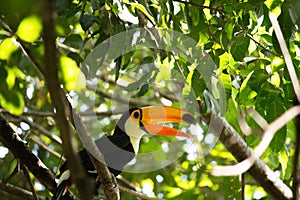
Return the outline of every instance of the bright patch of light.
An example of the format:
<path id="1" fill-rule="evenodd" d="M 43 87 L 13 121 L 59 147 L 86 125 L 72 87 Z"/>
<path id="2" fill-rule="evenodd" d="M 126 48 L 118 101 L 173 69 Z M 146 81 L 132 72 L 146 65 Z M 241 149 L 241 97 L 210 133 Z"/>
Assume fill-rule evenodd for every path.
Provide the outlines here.
<path id="1" fill-rule="evenodd" d="M 162 143 L 161 147 L 162 145 L 162 149 L 165 153 L 169 152 L 169 147 L 167 142 L 166 142 Z"/>
<path id="2" fill-rule="evenodd" d="M 266 193 L 262 190 L 255 190 L 253 195 L 254 199 L 261 199 L 266 196 Z"/>
<path id="3" fill-rule="evenodd" d="M 205 142 L 206 144 L 210 144 L 214 143 L 215 137 L 212 133 L 211 133 L 207 134 L 207 136 L 205 138 Z"/>
<path id="4" fill-rule="evenodd" d="M 181 10 L 180 7 L 180 3 L 178 2 L 172 2 L 174 7 L 174 15 L 178 15 L 176 14 Z"/>
<path id="5" fill-rule="evenodd" d="M 110 123 L 110 119 L 107 117 L 106 117 L 102 120 L 102 124 L 105 125 L 109 125 Z"/>
<path id="6" fill-rule="evenodd" d="M 40 191 L 45 190 L 45 187 L 41 184 L 39 182 L 35 182 L 34 186 L 37 191 Z"/>
<path id="7" fill-rule="evenodd" d="M 81 105 L 79 110 L 81 111 L 79 112 L 84 112 L 88 110 L 89 108 L 90 107 L 85 104 L 84 104 L 82 105 Z"/>
<path id="8" fill-rule="evenodd" d="M 129 82 L 124 80 L 120 78 L 117 80 L 117 85 L 121 86 L 122 87 L 127 87 L 129 84 Z"/>
<path id="9" fill-rule="evenodd" d="M 163 182 L 164 178 L 163 176 L 159 175 L 157 175 L 156 178 L 157 182 L 159 183 Z"/>
<path id="10" fill-rule="evenodd" d="M 32 99 L 34 90 L 34 84 L 29 84 L 29 85 L 26 91 L 26 96 L 27 94 L 28 99 Z"/>
<path id="11" fill-rule="evenodd" d="M 164 195 L 163 193 L 160 193 L 157 195 L 158 199 L 163 199 Z"/>
<path id="12" fill-rule="evenodd" d="M 195 136 L 197 137 L 198 141 L 202 141 L 204 136 L 203 135 L 204 131 L 203 130 L 199 124 L 191 124 L 189 127 L 189 132 Z"/>
<path id="13" fill-rule="evenodd" d="M 138 32 L 137 32 L 133 34 L 133 37 L 131 45 L 133 46 L 137 43 L 137 39 L 140 37 L 140 33 Z"/>
<path id="14" fill-rule="evenodd" d="M 184 176 L 183 174 L 180 178 L 180 180 L 184 181 L 187 180 L 188 176 L 184 174 Z"/>
<path id="15" fill-rule="evenodd" d="M 129 162 L 128 165 L 134 165 L 136 162 L 136 158 L 135 158 Z"/>
<path id="16" fill-rule="evenodd" d="M 106 104 L 101 104 L 97 110 L 100 112 L 107 112 L 108 110 L 108 108 Z"/>
<path id="17" fill-rule="evenodd" d="M 161 98 L 160 100 L 163 105 L 168 106 L 172 106 L 172 101 L 169 100 L 165 98 Z"/>
<path id="18" fill-rule="evenodd" d="M 22 129 L 22 130 L 26 131 L 30 129 L 30 127 L 27 123 L 23 122 L 22 123 L 21 121 L 20 126 Z"/>
<path id="19" fill-rule="evenodd" d="M 197 156 L 195 153 L 189 153 L 187 157 L 188 160 L 191 161 L 192 161 L 196 160 Z"/>
<path id="20" fill-rule="evenodd" d="M 7 153 L 8 155 L 9 150 L 5 147 L 0 146 L 0 158 L 4 158 L 6 155 Z"/>
<path id="21" fill-rule="evenodd" d="M 35 143 L 33 150 L 32 148 L 32 153 L 37 156 L 38 156 L 38 154 L 39 146 L 36 144 Z"/>
<path id="22" fill-rule="evenodd" d="M 153 193 L 154 184 L 152 180 L 150 179 L 145 179 L 147 180 L 143 180 L 142 185 L 143 185 L 142 192 L 148 196 L 153 197 L 154 197 L 154 191 Z"/>
<path id="23" fill-rule="evenodd" d="M 279 178 L 280 176 L 280 172 L 281 171 L 278 170 L 274 171 L 274 174 L 276 178 Z"/>
<path id="24" fill-rule="evenodd" d="M 122 7 L 119 4 L 118 8 L 119 6 L 119 11 L 118 15 L 120 18 L 122 20 L 126 22 L 129 22 L 134 24 L 138 24 L 138 17 L 133 16 L 129 11 L 126 6 Z"/>
<path id="25" fill-rule="evenodd" d="M 96 95 L 95 94 L 91 94 L 89 97 L 89 98 L 91 101 L 95 101 L 96 97 Z"/>

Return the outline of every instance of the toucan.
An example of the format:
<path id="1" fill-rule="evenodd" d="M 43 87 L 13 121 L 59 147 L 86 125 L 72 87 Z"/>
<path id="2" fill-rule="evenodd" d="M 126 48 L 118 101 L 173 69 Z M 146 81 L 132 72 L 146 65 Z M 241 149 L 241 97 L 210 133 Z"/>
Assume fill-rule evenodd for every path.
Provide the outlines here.
<path id="1" fill-rule="evenodd" d="M 150 134 L 170 136 L 179 136 L 188 138 L 192 137 L 190 135 L 177 129 L 166 126 L 161 123 L 176 123 L 185 122 L 189 124 L 194 124 L 196 121 L 192 114 L 182 109 L 178 108 L 163 106 L 146 106 L 148 107 L 132 108 L 123 114 L 117 123 L 114 132 L 111 136 L 104 136 L 99 139 L 95 140 L 96 145 L 104 157 L 104 160 L 110 172 L 115 176 L 119 175 L 122 171 L 125 165 L 129 163 L 135 156 L 138 153 L 140 140 L 146 134 Z M 71 176 L 70 172 L 67 168 L 67 160 L 60 168 L 60 176 L 57 187 L 53 195 L 52 200 L 58 200 L 65 192 L 65 190 L 71 186 Z M 98 176 L 94 173 L 95 169 L 89 156 L 86 149 L 82 149 L 79 153 L 84 169 L 88 175 L 94 178 Z"/>

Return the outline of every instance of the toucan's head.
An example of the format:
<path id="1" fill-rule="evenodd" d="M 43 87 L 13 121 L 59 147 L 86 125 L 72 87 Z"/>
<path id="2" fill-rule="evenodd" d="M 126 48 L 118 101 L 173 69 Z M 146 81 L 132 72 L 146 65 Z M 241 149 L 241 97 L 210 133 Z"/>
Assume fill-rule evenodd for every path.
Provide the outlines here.
<path id="1" fill-rule="evenodd" d="M 118 123 L 118 126 L 123 129 L 124 132 L 129 136 L 135 152 L 136 153 L 138 152 L 140 139 L 141 139 L 143 135 L 148 134 L 162 135 L 169 136 L 180 136 L 190 138 L 190 135 L 177 129 L 166 126 L 163 126 L 163 123 L 176 123 L 185 122 L 191 124 L 195 124 L 196 121 L 192 114 L 184 110 L 178 108 L 163 106 L 146 106 L 148 107 L 136 108 L 131 108 L 128 113 L 124 114 Z"/>

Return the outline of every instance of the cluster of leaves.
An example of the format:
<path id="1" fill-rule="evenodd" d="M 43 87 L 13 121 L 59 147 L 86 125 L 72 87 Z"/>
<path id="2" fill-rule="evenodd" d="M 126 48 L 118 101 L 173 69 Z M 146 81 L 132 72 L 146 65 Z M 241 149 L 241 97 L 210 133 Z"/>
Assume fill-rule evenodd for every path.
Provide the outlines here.
<path id="1" fill-rule="evenodd" d="M 241 135 L 242 131 L 237 120 L 243 113 L 254 134 L 245 137 L 247 144 L 254 148 L 260 140 L 259 134 L 262 130 L 244 110 L 254 108 L 269 124 L 291 107 L 294 96 L 293 87 L 268 15 L 271 11 L 277 15 L 297 73 L 299 78 L 299 38 L 300 14 L 297 8 L 300 4 L 296 1 L 265 1 L 261 0 L 249 1 L 221 1 L 207 0 L 183 1 L 179 0 L 122 2 L 95 0 L 88 1 L 56 0 L 56 7 L 56 38 L 60 78 L 66 90 L 73 96 L 83 94 L 88 99 L 94 100 L 94 106 L 80 104 L 80 111 L 83 116 L 90 117 L 90 111 L 95 111 L 100 119 L 92 126 L 91 130 L 102 129 L 91 133 L 95 138 L 105 133 L 110 134 L 115 124 L 111 112 L 117 114 L 127 105 L 121 106 L 125 102 L 133 105 L 156 104 L 163 104 L 175 106 L 186 106 L 189 111 L 196 107 L 190 107 L 189 101 L 201 100 L 205 102 L 206 113 L 216 108 Z M 0 12 L 0 100 L 1 110 L 17 126 L 21 136 L 48 167 L 56 172 L 61 158 L 52 152 L 61 152 L 59 134 L 53 120 L 54 112 L 52 103 L 41 70 L 44 65 L 44 48 L 42 38 L 41 2 L 34 0 L 17 1 L 13 0 L 1 4 Z M 185 153 L 174 163 L 163 169 L 143 174 L 123 173 L 124 177 L 138 187 L 146 194 L 168 199 L 217 199 L 221 198 L 232 199 L 240 199 L 241 183 L 237 177 L 212 177 L 209 172 L 214 163 L 228 164 L 235 161 L 221 144 L 217 143 L 208 156 L 200 161 L 189 157 L 189 152 Z M 95 47 L 119 33 L 137 28 L 153 27 L 175 31 L 190 38 L 195 42 L 195 46 L 187 46 L 191 49 L 190 59 L 175 53 L 175 48 L 190 41 L 180 37 L 176 38 L 177 43 L 171 40 L 167 34 L 162 36 L 159 31 L 156 40 L 166 41 L 165 50 L 158 47 L 154 40 L 148 42 L 146 48 L 138 48 L 115 58 L 109 63 L 102 63 L 94 74 L 98 75 L 97 90 L 85 84 L 88 75 L 78 67 Z M 290 186 L 296 129 L 293 122 L 289 122 L 275 136 L 262 158 L 273 170 L 277 170 L 281 178 Z M 4 179 L 14 172 L 17 167 L 17 163 L 10 154 L 1 155 L 0 179 Z M 161 137 L 157 138 L 143 139 L 140 151 L 145 153 L 151 149 L 162 149 L 161 145 L 169 139 Z M 259 185 L 246 185 L 245 195 L 248 199 L 268 197 Z M 195 52 L 199 46 L 215 63 L 200 59 Z M 19 176 L 10 180 L 13 184 L 26 187 L 26 183 L 20 181 Z M 51 195 L 42 187 L 37 190 L 39 195 Z M 129 194 L 122 193 L 122 199 L 133 199 Z M 216 78 L 208 81 L 204 72 Z M 225 104 L 218 108 L 217 104 L 225 99 Z M 225 92 L 223 97 L 219 89 L 220 84 Z M 247 176 L 246 182 L 253 183 L 252 178 Z M 145 35 L 157 33 L 146 30 Z M 207 130 L 207 126 L 203 124 L 203 131 Z M 131 38 L 132 45 L 136 38 Z M 87 91 L 81 91 L 87 86 Z M 124 97 L 131 96 L 130 100 Z M 34 183 L 38 186 L 33 176 Z"/>

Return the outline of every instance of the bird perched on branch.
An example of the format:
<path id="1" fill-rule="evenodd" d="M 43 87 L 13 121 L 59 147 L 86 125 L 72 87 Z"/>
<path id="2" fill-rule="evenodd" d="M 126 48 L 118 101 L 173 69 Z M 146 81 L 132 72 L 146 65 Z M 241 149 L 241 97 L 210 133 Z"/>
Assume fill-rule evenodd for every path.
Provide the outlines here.
<path id="1" fill-rule="evenodd" d="M 122 171 L 125 165 L 131 161 L 135 156 L 138 153 L 140 141 L 143 135 L 148 134 L 171 136 L 178 136 L 190 138 L 190 135 L 177 129 L 158 124 L 167 122 L 174 123 L 186 122 L 193 125 L 196 121 L 192 114 L 184 110 L 178 108 L 162 106 L 146 106 L 148 107 L 136 108 L 132 108 L 125 112 L 117 123 L 112 136 L 104 136 L 99 139 L 95 140 L 97 147 L 104 157 L 105 163 L 112 174 L 115 176 L 119 175 Z M 51 200 L 59 200 L 63 194 L 64 195 L 65 190 L 70 187 L 72 183 L 71 174 L 67 167 L 67 161 L 60 167 L 60 173 L 61 173 L 56 190 Z M 96 170 L 86 150 L 84 149 L 79 153 L 84 169 L 88 175 L 97 178 L 96 173 L 90 173 Z"/>

